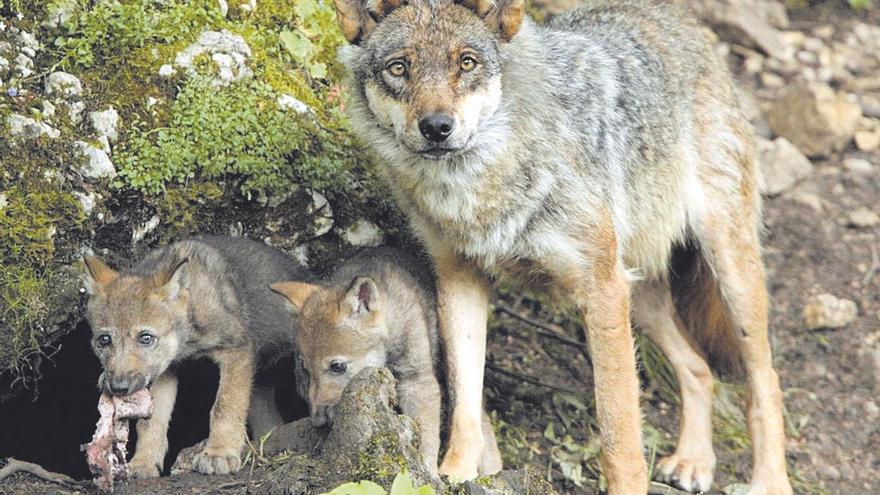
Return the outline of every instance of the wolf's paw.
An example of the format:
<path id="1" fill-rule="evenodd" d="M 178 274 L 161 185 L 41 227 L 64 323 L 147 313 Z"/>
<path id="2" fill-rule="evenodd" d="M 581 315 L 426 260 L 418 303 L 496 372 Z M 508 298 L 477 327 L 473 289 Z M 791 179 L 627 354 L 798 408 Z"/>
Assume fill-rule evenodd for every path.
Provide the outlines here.
<path id="1" fill-rule="evenodd" d="M 747 495 L 792 495 L 793 491 L 787 478 L 782 477 L 782 479 L 771 482 L 753 482 L 748 490 Z"/>
<path id="2" fill-rule="evenodd" d="M 687 491 L 696 492 L 708 491 L 712 484 L 715 461 L 713 456 L 700 459 L 691 458 L 674 454 L 659 460 L 656 465 L 654 476 L 656 480 Z"/>
<path id="3" fill-rule="evenodd" d="M 472 480 L 478 477 L 477 466 L 477 462 L 462 462 L 460 458 L 451 458 L 448 454 L 438 469 L 440 474 L 448 477 L 451 482 L 456 483 Z"/>
<path id="4" fill-rule="evenodd" d="M 128 465 L 129 475 L 135 478 L 145 478 L 160 477 L 160 465 L 155 461 L 135 456 Z"/>
<path id="5" fill-rule="evenodd" d="M 193 458 L 193 470 L 202 473 L 212 475 L 223 475 L 236 472 L 241 466 L 241 458 L 238 449 L 207 447 Z"/>

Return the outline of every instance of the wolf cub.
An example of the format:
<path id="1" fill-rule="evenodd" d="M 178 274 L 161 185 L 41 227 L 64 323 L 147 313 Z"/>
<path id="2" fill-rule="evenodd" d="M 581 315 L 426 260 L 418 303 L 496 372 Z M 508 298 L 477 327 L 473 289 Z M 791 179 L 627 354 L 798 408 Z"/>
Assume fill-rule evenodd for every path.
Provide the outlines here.
<path id="1" fill-rule="evenodd" d="M 219 389 L 210 416 L 210 433 L 205 447 L 192 462 L 194 470 L 208 474 L 226 474 L 239 469 L 246 438 L 245 419 L 256 437 L 283 422 L 274 400 L 274 389 L 257 381 L 252 394 L 252 387 L 257 371 L 267 369 L 295 351 L 293 316 L 284 297 L 266 290 L 267 285 L 281 280 L 304 279 L 309 275 L 281 252 L 258 242 L 232 237 L 202 237 L 175 243 L 154 251 L 128 270 L 115 271 L 95 257 L 86 256 L 85 286 L 89 295 L 87 315 L 93 334 L 92 345 L 104 369 L 98 384 L 106 393 L 125 396 L 148 387 L 153 397 L 153 416 L 137 423 L 138 443 L 130 467 L 132 474 L 139 477 L 159 476 L 168 446 L 167 433 L 177 391 L 175 365 L 187 359 L 206 356 L 217 363 L 220 373 Z"/>
<path id="2" fill-rule="evenodd" d="M 330 422 L 346 385 L 364 366 L 388 367 L 398 380 L 398 393 L 401 411 L 418 422 L 421 429 L 421 450 L 426 466 L 436 473 L 439 452 L 443 394 L 437 378 L 436 364 L 439 358 L 436 299 L 433 283 L 425 274 L 430 270 L 399 251 L 389 248 L 377 248 L 363 251 L 339 267 L 329 279 L 319 285 L 300 282 L 274 283 L 271 288 L 287 297 L 300 315 L 297 346 L 309 378 L 308 398 L 312 419 L 318 426 Z M 501 459 L 490 423 L 484 411 L 482 419 L 482 427 L 487 446 L 478 469 L 481 474 L 493 474 L 501 469 Z"/>

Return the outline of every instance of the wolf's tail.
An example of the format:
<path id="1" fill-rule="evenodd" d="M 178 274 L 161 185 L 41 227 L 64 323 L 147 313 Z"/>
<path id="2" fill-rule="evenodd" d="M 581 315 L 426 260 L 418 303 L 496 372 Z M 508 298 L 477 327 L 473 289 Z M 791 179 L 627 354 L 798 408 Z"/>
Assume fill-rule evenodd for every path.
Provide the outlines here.
<path id="1" fill-rule="evenodd" d="M 714 273 L 705 258 L 697 247 L 690 245 L 676 250 L 673 256 L 671 274 L 670 274 L 673 296 L 677 310 L 688 332 L 700 348 L 714 371 L 727 375 L 739 375 L 742 371 L 741 354 L 735 328 L 727 313 Z"/>

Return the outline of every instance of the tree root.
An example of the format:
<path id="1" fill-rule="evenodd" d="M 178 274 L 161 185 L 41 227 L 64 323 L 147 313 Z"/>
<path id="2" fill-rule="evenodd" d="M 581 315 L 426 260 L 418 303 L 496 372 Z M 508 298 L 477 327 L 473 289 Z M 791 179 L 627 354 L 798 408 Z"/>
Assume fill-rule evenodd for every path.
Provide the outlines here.
<path id="1" fill-rule="evenodd" d="M 70 485 L 80 485 L 77 481 L 67 475 L 48 471 L 41 466 L 37 464 L 18 460 L 14 458 L 10 457 L 7 461 L 6 465 L 0 468 L 0 481 L 18 472 L 25 472 L 33 475 L 43 480 L 55 483 Z"/>

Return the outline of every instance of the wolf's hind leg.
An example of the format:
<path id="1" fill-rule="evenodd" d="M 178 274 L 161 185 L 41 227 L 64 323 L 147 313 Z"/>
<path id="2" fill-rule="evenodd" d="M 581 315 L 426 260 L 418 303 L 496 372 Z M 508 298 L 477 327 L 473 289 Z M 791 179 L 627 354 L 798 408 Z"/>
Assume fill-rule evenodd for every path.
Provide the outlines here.
<path id="1" fill-rule="evenodd" d="M 153 412 L 151 418 L 138 420 L 136 428 L 138 435 L 138 439 L 135 454 L 129 464 L 129 468 L 132 475 L 137 478 L 158 477 L 162 471 L 165 457 L 168 447 L 168 429 L 176 398 L 178 381 L 172 370 L 167 370 L 157 378 L 150 388 L 153 405 Z"/>
<path id="2" fill-rule="evenodd" d="M 205 449 L 193 458 L 193 469 L 204 474 L 228 474 L 237 471 L 241 466 L 241 455 L 247 439 L 245 424 L 248 411 L 254 374 L 253 354 L 250 347 L 234 349 L 224 349 L 214 352 L 212 356 L 218 365 L 220 372 L 220 381 L 215 402 L 211 411 L 209 436 Z"/>
<path id="3" fill-rule="evenodd" d="M 674 453 L 659 460 L 656 464 L 654 478 L 685 490 L 695 492 L 708 491 L 712 483 L 716 459 L 712 446 L 712 414 L 713 378 L 709 367 L 705 360 L 697 351 L 685 332 L 685 328 L 674 306 L 669 285 L 665 282 L 653 281 L 637 284 L 633 296 L 633 320 L 646 336 L 657 345 L 671 363 L 677 379 L 682 406 L 678 442 Z"/>
<path id="4" fill-rule="evenodd" d="M 786 472 L 784 429 L 782 411 L 782 395 L 778 376 L 773 367 L 768 334 L 768 294 L 766 289 L 764 269 L 759 250 L 758 234 L 748 215 L 730 213 L 723 215 L 717 213 L 703 223 L 699 240 L 701 249 L 716 278 L 728 317 L 734 326 L 748 381 L 748 417 L 753 449 L 753 473 L 749 495 L 791 495 L 792 491 Z"/>
<path id="5" fill-rule="evenodd" d="M 251 432 L 252 440 L 256 443 L 268 432 L 274 428 L 283 424 L 284 421 L 279 411 L 275 398 L 275 386 L 271 384 L 258 384 L 253 387 L 252 396 L 248 413 L 248 422 Z"/>

